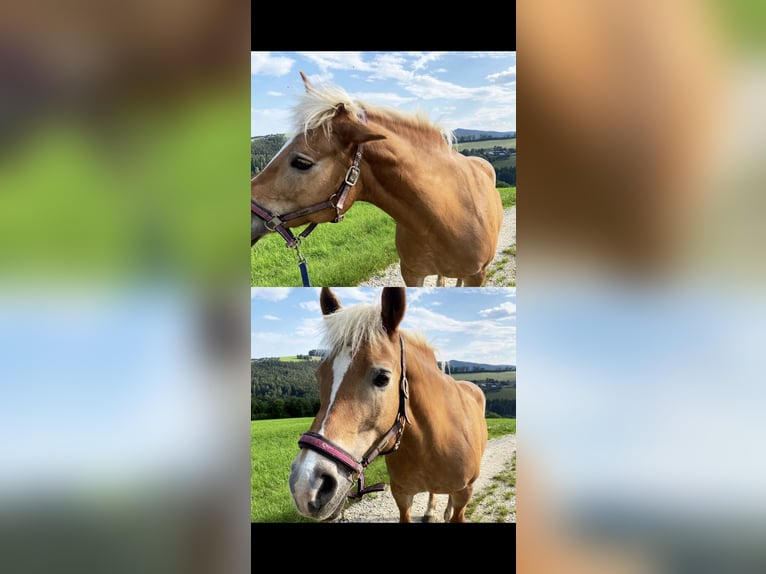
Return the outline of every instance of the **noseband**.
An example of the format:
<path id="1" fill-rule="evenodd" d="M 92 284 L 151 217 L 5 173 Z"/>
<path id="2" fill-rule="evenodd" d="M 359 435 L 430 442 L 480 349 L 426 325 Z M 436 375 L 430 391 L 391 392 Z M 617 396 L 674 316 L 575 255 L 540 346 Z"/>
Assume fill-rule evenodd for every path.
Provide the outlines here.
<path id="1" fill-rule="evenodd" d="M 400 333 L 399 337 L 401 348 L 401 372 L 399 388 L 399 409 L 394 423 L 388 432 L 364 454 L 361 460 L 357 460 L 354 456 L 318 433 L 312 432 L 305 432 L 298 441 L 299 446 L 314 450 L 347 468 L 352 474 L 354 480 L 358 479 L 358 488 L 357 492 L 349 494 L 348 498 L 360 498 L 366 493 L 385 490 L 385 483 L 378 483 L 369 487 L 364 488 L 364 472 L 367 467 L 377 456 L 390 454 L 399 448 L 405 424 L 411 424 L 406 411 L 406 404 L 409 394 L 406 375 L 405 350 L 403 339 Z M 389 449 L 384 451 L 385 446 L 395 437 L 395 444 Z"/>

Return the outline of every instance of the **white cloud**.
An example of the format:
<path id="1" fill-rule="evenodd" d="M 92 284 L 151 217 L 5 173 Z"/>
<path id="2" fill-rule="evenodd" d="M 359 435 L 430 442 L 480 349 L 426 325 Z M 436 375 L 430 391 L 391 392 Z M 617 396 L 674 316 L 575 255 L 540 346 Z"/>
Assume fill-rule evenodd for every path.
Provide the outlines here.
<path id="1" fill-rule="evenodd" d="M 263 319 L 271 321 L 278 321 L 281 319 L 278 317 L 273 315 L 265 314 L 267 315 L 263 315 Z"/>
<path id="2" fill-rule="evenodd" d="M 516 66 L 514 65 L 503 71 L 493 74 L 488 75 L 487 78 L 490 82 L 508 83 L 508 82 L 516 80 Z"/>
<path id="3" fill-rule="evenodd" d="M 255 287 L 251 289 L 251 300 L 256 299 L 262 299 L 270 301 L 280 301 L 286 299 L 290 293 L 290 288 L 282 287 L 269 288 L 267 287 Z"/>
<path id="4" fill-rule="evenodd" d="M 319 301 L 305 301 L 299 303 L 299 307 L 308 311 L 312 312 L 321 313 L 321 307 Z"/>
<path id="5" fill-rule="evenodd" d="M 434 61 L 438 60 L 449 52 L 428 52 L 426 53 L 412 53 L 411 55 L 417 56 L 417 59 L 413 62 L 412 67 L 415 70 L 421 69 L 427 64 Z"/>
<path id="6" fill-rule="evenodd" d="M 424 295 L 429 295 L 438 292 L 438 288 L 428 287 L 422 287 L 414 289 L 407 289 L 407 301 L 413 303 L 420 300 Z"/>
<path id="7" fill-rule="evenodd" d="M 271 56 L 271 52 L 251 52 L 251 75 L 262 74 L 280 76 L 287 74 L 290 72 L 295 61 L 291 58 L 280 56 Z"/>
<path id="8" fill-rule="evenodd" d="M 356 92 L 352 94 L 355 99 L 372 104 L 383 106 L 389 106 L 396 107 L 415 101 L 416 97 L 408 97 L 391 92 Z"/>
<path id="9" fill-rule="evenodd" d="M 510 308 L 505 305 L 512 305 L 515 311 L 514 303 L 506 302 L 497 307 L 502 315 L 497 318 L 486 318 L 464 321 L 455 319 L 422 307 L 414 306 L 409 309 L 404 321 L 404 328 L 424 334 L 430 342 L 439 348 L 444 358 L 492 363 L 515 363 L 516 326 L 508 321 Z"/>
<path id="10" fill-rule="evenodd" d="M 319 51 L 315 52 L 299 52 L 299 54 L 316 64 L 324 74 L 330 69 L 365 71 L 371 71 L 373 66 L 363 60 L 362 52 L 322 52 Z"/>
<path id="11" fill-rule="evenodd" d="M 506 301 L 497 306 L 479 311 L 479 315 L 483 317 L 496 317 L 500 318 L 515 315 L 516 311 L 516 304 L 510 301 Z"/>

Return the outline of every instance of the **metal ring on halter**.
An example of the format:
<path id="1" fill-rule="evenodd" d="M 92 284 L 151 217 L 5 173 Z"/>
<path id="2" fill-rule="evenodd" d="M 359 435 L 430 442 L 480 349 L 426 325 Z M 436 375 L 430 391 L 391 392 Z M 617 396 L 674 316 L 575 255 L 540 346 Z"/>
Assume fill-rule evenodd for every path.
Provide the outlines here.
<path id="1" fill-rule="evenodd" d="M 354 186 L 358 180 L 360 173 L 360 169 L 355 165 L 351 165 L 347 171 L 344 182 L 346 184 L 349 186 Z"/>
<path id="2" fill-rule="evenodd" d="M 274 216 L 269 220 L 264 222 L 264 226 L 269 230 L 273 232 L 277 230 L 277 227 L 283 223 L 282 219 L 278 216 Z"/>

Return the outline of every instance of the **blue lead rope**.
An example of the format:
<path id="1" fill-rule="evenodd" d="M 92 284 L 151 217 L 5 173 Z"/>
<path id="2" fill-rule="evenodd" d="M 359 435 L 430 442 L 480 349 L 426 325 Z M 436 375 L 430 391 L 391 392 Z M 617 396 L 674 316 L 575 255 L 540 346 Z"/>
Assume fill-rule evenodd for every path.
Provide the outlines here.
<path id="1" fill-rule="evenodd" d="M 292 247 L 296 252 L 298 260 L 298 266 L 301 274 L 303 286 L 305 287 L 309 287 L 311 286 L 308 273 L 307 261 L 306 260 L 301 253 L 299 248 L 302 238 L 303 237 L 298 237 L 296 242 Z"/>
<path id="2" fill-rule="evenodd" d="M 303 285 L 305 287 L 309 287 L 311 286 L 308 274 L 307 264 L 306 259 L 299 254 L 298 264 L 300 271 L 302 279 Z"/>

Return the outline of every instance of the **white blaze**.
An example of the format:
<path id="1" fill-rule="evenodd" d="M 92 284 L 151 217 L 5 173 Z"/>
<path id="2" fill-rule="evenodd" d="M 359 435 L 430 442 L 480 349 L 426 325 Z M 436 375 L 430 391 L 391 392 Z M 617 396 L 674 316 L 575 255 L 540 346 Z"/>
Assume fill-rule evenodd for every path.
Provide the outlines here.
<path id="1" fill-rule="evenodd" d="M 347 349 L 343 349 L 337 353 L 333 363 L 333 382 L 329 401 L 322 424 L 319 430 L 320 434 L 324 435 L 325 429 L 325 423 L 332 407 L 338 390 L 351 363 L 351 353 Z"/>

